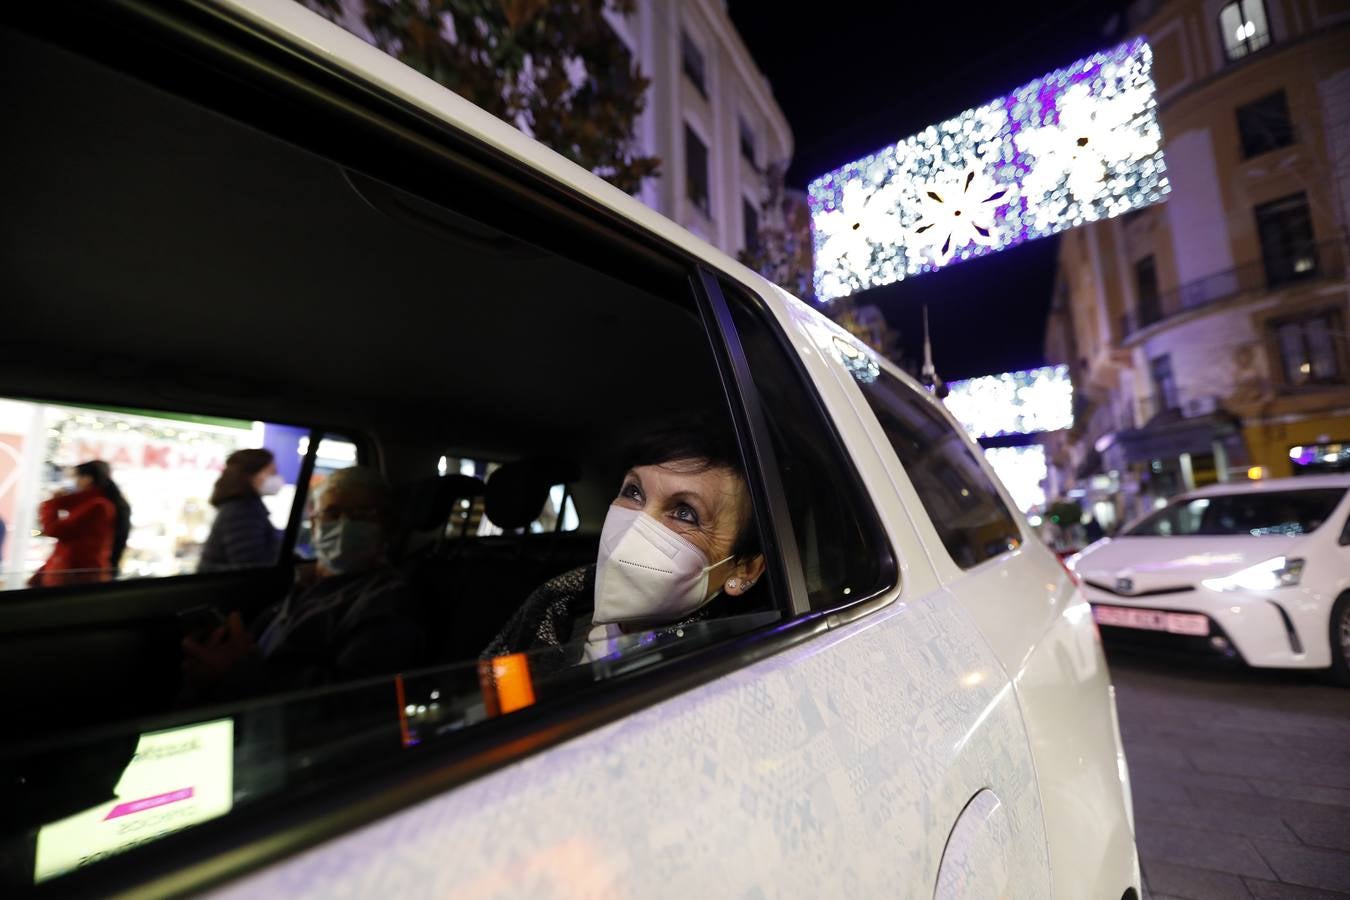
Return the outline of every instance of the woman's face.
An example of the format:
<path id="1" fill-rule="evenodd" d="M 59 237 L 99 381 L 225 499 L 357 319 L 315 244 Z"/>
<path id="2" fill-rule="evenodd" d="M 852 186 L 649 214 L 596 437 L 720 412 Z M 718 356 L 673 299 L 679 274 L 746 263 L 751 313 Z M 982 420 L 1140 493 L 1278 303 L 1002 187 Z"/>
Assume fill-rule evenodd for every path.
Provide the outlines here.
<path id="1" fill-rule="evenodd" d="M 268 478 L 277 473 L 277 468 L 275 462 L 268 464 L 253 477 L 252 482 L 255 491 L 261 492 Z"/>
<path id="2" fill-rule="evenodd" d="M 633 467 L 625 476 L 618 496 L 612 505 L 643 512 L 696 546 L 712 564 L 730 556 L 737 539 L 752 517 L 752 506 L 744 480 L 732 469 L 719 467 L 707 468 L 705 461 L 684 459 L 656 465 Z M 709 572 L 709 595 L 721 589 L 730 577 L 753 581 L 764 570 L 762 555 L 748 562 L 729 561 Z"/>
<path id="3" fill-rule="evenodd" d="M 74 475 L 74 487 L 75 491 L 81 491 L 86 490 L 94 486 L 95 482 L 92 476 L 76 472 Z"/>

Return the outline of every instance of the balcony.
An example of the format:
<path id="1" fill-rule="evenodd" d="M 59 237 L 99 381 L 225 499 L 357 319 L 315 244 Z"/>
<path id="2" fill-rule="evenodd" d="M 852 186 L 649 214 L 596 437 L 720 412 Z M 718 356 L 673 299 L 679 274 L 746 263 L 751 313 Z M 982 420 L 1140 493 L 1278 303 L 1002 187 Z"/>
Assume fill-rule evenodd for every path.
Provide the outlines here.
<path id="1" fill-rule="evenodd" d="M 1299 283 L 1344 276 L 1346 272 L 1346 248 L 1342 238 L 1311 245 L 1301 253 L 1269 257 L 1210 275 L 1161 294 L 1158 299 L 1133 312 L 1123 314 L 1119 323 L 1121 340 L 1125 340 L 1156 323 L 1244 295 L 1265 293 Z"/>

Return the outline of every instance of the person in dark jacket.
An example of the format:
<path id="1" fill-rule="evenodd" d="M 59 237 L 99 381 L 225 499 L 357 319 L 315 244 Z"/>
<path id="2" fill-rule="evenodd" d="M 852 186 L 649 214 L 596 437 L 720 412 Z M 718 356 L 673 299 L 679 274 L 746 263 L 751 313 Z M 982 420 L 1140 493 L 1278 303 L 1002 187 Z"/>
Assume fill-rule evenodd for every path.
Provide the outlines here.
<path id="1" fill-rule="evenodd" d="M 749 492 L 734 439 L 719 429 L 695 422 L 648 435 L 628 451 L 628 469 L 604 522 L 596 564 L 558 575 L 535 590 L 481 655 L 484 658 L 536 650 L 542 663 L 554 649 L 559 662 L 571 663 L 602 658 L 617 653 L 624 635 L 646 631 L 676 631 L 685 625 L 735 612 L 766 568 L 760 551 Z"/>
<path id="2" fill-rule="evenodd" d="M 117 484 L 113 481 L 109 464 L 102 460 L 96 460 L 89 463 L 96 486 L 113 505 L 115 510 L 114 535 L 109 564 L 112 579 L 118 578 L 122 558 L 128 541 L 131 524 L 131 511 L 130 506 Z"/>
<path id="3" fill-rule="evenodd" d="M 189 638 L 183 641 L 184 672 L 191 697 L 198 700 L 260 695 L 390 673 L 422 664 L 424 640 L 411 610 L 412 604 L 407 585 L 385 556 L 393 510 L 389 489 L 379 474 L 365 467 L 353 467 L 332 473 L 319 491 L 312 522 L 318 558 L 312 583 L 297 585 L 283 601 L 264 612 L 246 628 L 238 612 L 231 613 L 225 625 L 203 642 Z"/>
<path id="4" fill-rule="evenodd" d="M 43 534 L 55 538 L 57 543 L 48 559 L 28 582 L 33 588 L 106 581 L 111 578 L 110 560 L 115 537 L 117 509 L 98 484 L 99 475 L 106 476 L 107 466 L 99 461 L 90 461 L 74 467 L 75 483 L 73 490 L 57 494 L 39 506 L 39 520 Z"/>
<path id="5" fill-rule="evenodd" d="M 230 454 L 209 500 L 218 511 L 202 551 L 198 572 L 209 572 L 276 565 L 278 559 L 280 537 L 269 516 L 261 497 L 277 493 L 282 485 L 273 454 L 265 449 L 243 449 Z"/>

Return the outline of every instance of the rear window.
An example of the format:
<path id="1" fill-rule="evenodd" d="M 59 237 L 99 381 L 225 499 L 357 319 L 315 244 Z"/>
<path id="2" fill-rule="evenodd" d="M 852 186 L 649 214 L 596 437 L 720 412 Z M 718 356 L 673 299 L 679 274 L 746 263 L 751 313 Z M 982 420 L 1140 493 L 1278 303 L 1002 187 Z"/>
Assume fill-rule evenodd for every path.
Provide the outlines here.
<path id="1" fill-rule="evenodd" d="M 1196 498 L 1175 502 L 1155 513 L 1125 533 L 1132 536 L 1208 535 L 1213 536 L 1242 535 L 1252 536 L 1305 534 L 1314 531 L 1326 521 L 1345 494 L 1345 489 L 1329 488 L 1225 495 Z"/>
<path id="2" fill-rule="evenodd" d="M 1019 546 L 1021 540 L 1015 517 L 1000 496 L 993 480 L 981 467 L 968 442 L 923 395 L 871 361 L 863 349 L 849 345 L 842 337 L 835 341 L 842 360 L 858 384 L 886 434 L 947 551 L 958 565 L 967 569 Z"/>

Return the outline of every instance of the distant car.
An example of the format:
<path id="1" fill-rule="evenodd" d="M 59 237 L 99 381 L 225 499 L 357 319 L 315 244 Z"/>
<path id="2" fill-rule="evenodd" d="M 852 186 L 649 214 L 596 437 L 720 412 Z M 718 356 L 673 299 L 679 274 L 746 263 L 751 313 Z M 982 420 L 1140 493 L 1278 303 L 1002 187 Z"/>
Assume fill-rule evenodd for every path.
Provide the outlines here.
<path id="1" fill-rule="evenodd" d="M 1216 485 L 1185 494 L 1111 538 L 1097 542 L 1065 562 L 1077 574 L 1106 638 L 1160 639 L 1164 643 L 1240 656 L 1247 664 L 1260 667 L 1328 668 L 1339 683 L 1350 687 L 1350 475 L 1329 475 Z"/>

